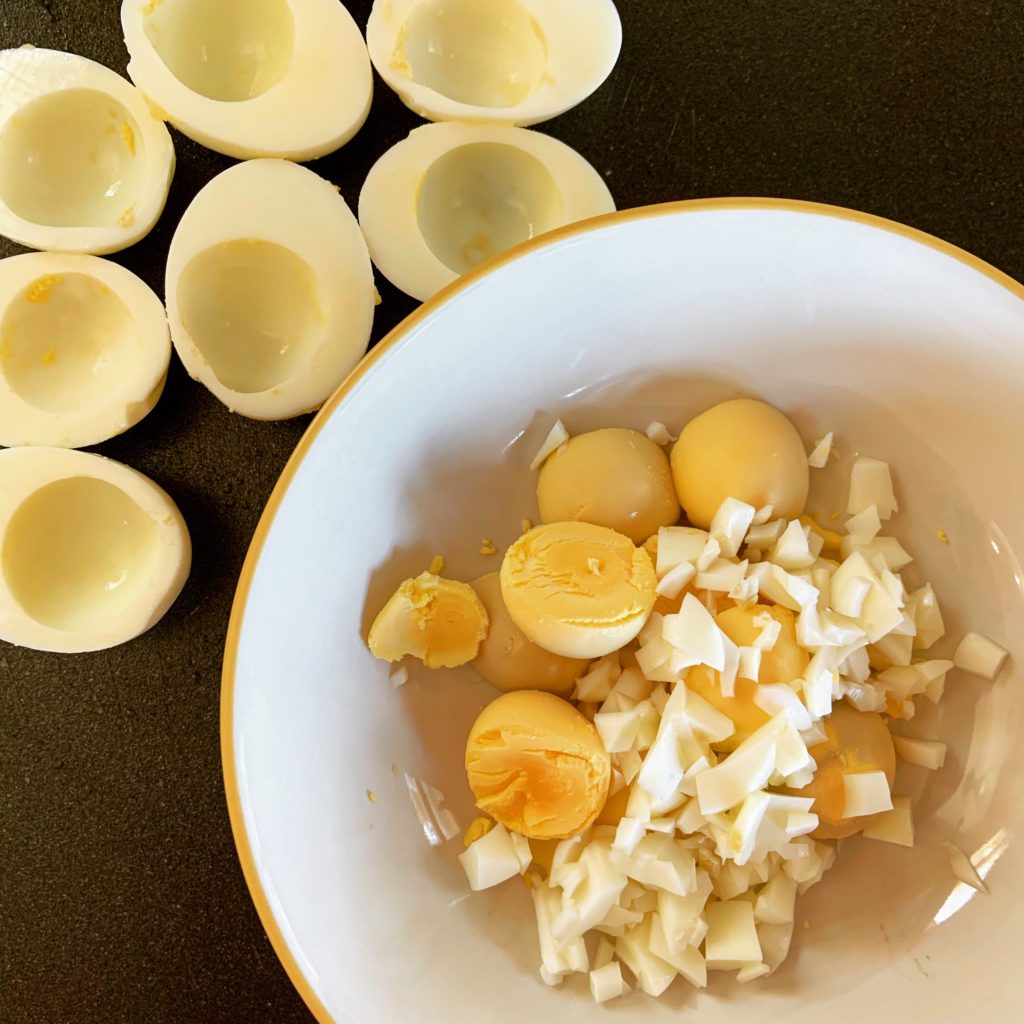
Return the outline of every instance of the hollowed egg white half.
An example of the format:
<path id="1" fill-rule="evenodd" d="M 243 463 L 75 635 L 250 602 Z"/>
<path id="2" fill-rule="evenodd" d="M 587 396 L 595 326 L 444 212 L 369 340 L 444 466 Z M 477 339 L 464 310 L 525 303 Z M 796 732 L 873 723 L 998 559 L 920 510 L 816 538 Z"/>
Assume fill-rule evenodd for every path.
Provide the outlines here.
<path id="1" fill-rule="evenodd" d="M 458 120 L 523 125 L 543 122 L 581 103 L 603 83 L 615 65 L 621 46 L 621 23 L 613 0 L 375 0 L 367 27 L 367 43 L 373 64 L 384 80 L 413 111 L 432 121 Z"/>
<path id="2" fill-rule="evenodd" d="M 163 211 L 175 165 L 174 150 L 166 125 L 153 116 L 143 95 L 114 71 L 76 55 L 39 48 L 26 47 L 0 51 L 0 234 L 32 249 L 99 254 L 119 251 L 145 237 Z"/>
<path id="3" fill-rule="evenodd" d="M 0 260 L 0 446 L 38 445 L 77 448 L 99 443 L 132 427 L 151 411 L 163 392 L 172 347 L 163 304 L 146 284 L 126 269 L 97 257 L 77 254 L 31 253 Z"/>
<path id="4" fill-rule="evenodd" d="M 30 447 L 0 451 L 0 640 L 38 650 L 67 653 L 102 650 L 128 641 L 157 624 L 178 596 L 188 576 L 191 559 L 190 539 L 184 520 L 170 497 L 147 477 L 119 463 L 91 454 L 59 448 Z"/>
<path id="5" fill-rule="evenodd" d="M 308 160 L 334 151 L 356 134 L 368 115 L 372 94 L 372 75 L 364 38 L 340 0 L 123 0 L 121 7 L 122 28 L 130 57 L 127 74 L 179 130 L 208 148 L 237 158 L 268 157 Z"/>
<path id="6" fill-rule="evenodd" d="M 171 243 L 166 270 L 166 298 L 173 344 L 188 372 L 232 410 L 255 419 L 272 420 L 288 418 L 319 407 L 363 356 L 370 338 L 376 295 L 367 247 L 354 216 L 335 187 L 307 169 L 284 160 L 255 160 L 232 166 L 202 189 L 184 214 Z"/>
<path id="7" fill-rule="evenodd" d="M 394 285 L 414 297 L 423 301 L 467 271 L 515 245 L 559 226 L 615 210 L 614 200 L 600 175 L 585 159 L 565 144 L 538 132 L 512 127 L 444 123 L 421 126 L 382 156 L 369 173 L 359 199 L 359 219 L 374 263 Z"/>

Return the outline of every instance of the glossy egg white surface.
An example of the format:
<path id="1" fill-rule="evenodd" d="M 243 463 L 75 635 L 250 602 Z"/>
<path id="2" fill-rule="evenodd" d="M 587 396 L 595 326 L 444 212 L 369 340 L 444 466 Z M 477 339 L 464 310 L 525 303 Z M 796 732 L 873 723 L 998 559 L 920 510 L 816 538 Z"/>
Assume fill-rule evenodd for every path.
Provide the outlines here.
<path id="1" fill-rule="evenodd" d="M 164 124 L 154 116 L 143 95 L 116 72 L 85 58 L 68 53 L 28 46 L 0 51 L 0 229 L 0 233 L 31 249 L 101 254 L 120 251 L 145 237 L 163 211 L 175 165 L 174 145 Z"/>
<path id="2" fill-rule="evenodd" d="M 684 1013 L 707 1024 L 749 1024 L 1014 1021 L 1024 996 L 1013 937 L 1024 933 L 1024 879 L 1022 778 L 1021 575 L 1024 438 L 1019 409 L 1024 385 L 1024 288 L 949 245 L 866 215 L 786 201 L 719 200 L 630 211 L 545 237 L 465 280 L 412 317 L 350 377 L 300 445 L 267 510 L 241 581 L 226 651 L 222 729 L 226 787 L 241 859 L 258 909 L 280 957 L 319 1021 L 515 1024 L 527 1019 L 582 1024 L 598 1016 L 582 978 L 552 991 L 541 982 L 530 896 L 519 880 L 473 896 L 457 859 L 462 841 L 440 842 L 442 820 L 465 828 L 475 815 L 462 764 L 465 739 L 478 710 L 497 695 L 471 671 L 415 672 L 397 691 L 365 646 L 365 630 L 396 585 L 444 553 L 446 575 L 469 580 L 497 567 L 497 557 L 479 555 L 481 536 L 502 550 L 536 512 L 531 459 L 558 416 L 572 433 L 612 425 L 642 430 L 655 419 L 677 434 L 690 417 L 727 398 L 757 395 L 790 414 L 807 447 L 832 430 L 847 475 L 812 480 L 811 507 L 839 508 L 855 453 L 890 463 L 901 510 L 889 526 L 916 559 L 907 581 L 932 580 L 949 630 L 936 656 L 973 628 L 1009 648 L 1011 661 L 993 683 L 951 671 L 941 705 L 924 704 L 906 732 L 949 744 L 941 771 L 900 764 L 896 792 L 914 797 L 915 848 L 855 838 L 844 843 L 836 868 L 799 904 L 794 953 L 777 975 L 742 986 L 716 975 L 701 993 L 678 982 L 660 1002 L 632 994 L 608 1011 L 625 1024 L 670 1024 Z M 971 856 L 991 893 L 980 893 L 953 874 L 947 840 Z"/>

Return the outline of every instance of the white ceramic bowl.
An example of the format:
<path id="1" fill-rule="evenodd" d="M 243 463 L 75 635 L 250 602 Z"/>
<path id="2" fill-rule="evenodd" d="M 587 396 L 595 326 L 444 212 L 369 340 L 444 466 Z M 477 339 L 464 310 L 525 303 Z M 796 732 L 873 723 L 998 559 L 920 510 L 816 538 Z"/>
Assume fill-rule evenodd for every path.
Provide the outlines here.
<path id="1" fill-rule="evenodd" d="M 404 323 L 366 359 L 323 410 L 291 460 L 263 518 L 243 573 L 228 639 L 223 695 L 223 753 L 229 807 L 245 874 L 275 949 L 318 1019 L 349 1024 L 589 1021 L 606 1012 L 622 1022 L 675 1022 L 681 1006 L 700 1011 L 702 1024 L 893 1021 L 1016 1021 L 1024 991 L 1016 941 L 1024 934 L 1024 860 L 1016 832 L 1024 825 L 1021 678 L 1015 663 L 995 685 L 954 674 L 941 707 L 912 724 L 952 744 L 945 770 L 902 769 L 899 786 L 917 795 L 918 845 L 913 851 L 857 839 L 844 845 L 838 867 L 800 903 L 795 953 L 775 977 L 743 987 L 720 975 L 700 994 L 679 981 L 661 1003 L 636 994 L 602 1011 L 575 984 L 549 990 L 541 982 L 529 894 L 516 882 L 471 898 L 457 862 L 460 840 L 432 846 L 421 814 L 424 783 L 441 791 L 460 826 L 473 814 L 461 762 L 468 725 L 494 693 L 467 670 L 418 673 L 397 692 L 363 643 L 369 621 L 395 585 L 443 552 L 449 574 L 467 579 L 498 565 L 478 553 L 483 536 L 504 546 L 536 511 L 528 462 L 555 414 L 576 431 L 602 424 L 642 427 L 655 418 L 678 428 L 691 415 L 726 397 L 752 392 L 790 413 L 809 443 L 831 428 L 839 445 L 891 461 L 903 506 L 896 531 L 943 599 L 950 641 L 967 628 L 981 628 L 1020 656 L 1022 578 L 1013 550 L 1024 552 L 1024 426 L 1024 289 L 969 255 L 909 229 L 848 211 L 787 202 L 726 200 L 677 204 L 614 215 L 545 236 L 453 285 Z M 975 856 L 991 894 L 956 883 L 943 843 L 950 839 Z"/>

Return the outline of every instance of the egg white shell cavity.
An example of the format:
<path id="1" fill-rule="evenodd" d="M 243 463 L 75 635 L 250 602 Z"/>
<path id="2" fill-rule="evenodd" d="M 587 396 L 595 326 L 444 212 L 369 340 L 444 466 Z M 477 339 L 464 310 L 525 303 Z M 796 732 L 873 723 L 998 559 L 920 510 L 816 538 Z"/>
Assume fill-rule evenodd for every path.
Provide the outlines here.
<path id="1" fill-rule="evenodd" d="M 166 119 L 190 138 L 209 148 L 236 158 L 271 157 L 308 160 L 333 152 L 355 135 L 368 116 L 372 95 L 372 73 L 362 34 L 344 6 L 333 0 L 133 0 L 123 0 L 120 19 L 130 58 L 127 73 Z"/>
<path id="2" fill-rule="evenodd" d="M 36 445 L 75 448 L 100 443 L 130 428 L 151 411 L 162 393 L 170 358 L 170 340 L 163 304 L 147 285 L 129 271 L 107 260 L 81 254 L 29 253 L 0 260 L 0 446 Z"/>
<path id="3" fill-rule="evenodd" d="M 104 650 L 132 639 L 157 624 L 176 599 L 190 571 L 191 545 L 186 524 L 171 498 L 150 479 L 121 464 L 96 455 L 59 448 L 29 447 L 0 451 L 0 639 L 16 645 L 60 653 Z"/>
<path id="4" fill-rule="evenodd" d="M 563 225 L 614 211 L 614 201 L 601 176 L 584 158 L 562 142 L 543 134 L 512 127 L 453 123 L 421 126 L 384 154 L 370 170 L 359 197 L 359 220 L 376 267 L 399 289 L 422 301 L 481 263 L 522 242 Z"/>
<path id="5" fill-rule="evenodd" d="M 375 0 L 366 29 L 367 47 L 376 70 L 409 108 L 430 121 L 488 122 L 523 126 L 543 122 L 581 103 L 603 83 L 617 62 L 622 40 L 621 23 L 613 0 L 490 0 L 486 5 L 474 0 Z"/>
<path id="6" fill-rule="evenodd" d="M 375 294 L 369 256 L 354 217 L 335 187 L 303 167 L 283 160 L 254 160 L 228 168 L 202 189 L 186 211 L 171 242 L 166 271 L 167 307 L 173 344 L 188 372 L 233 411 L 258 420 L 285 419 L 317 408 L 340 384 L 366 351 L 373 322 Z"/>
<path id="7" fill-rule="evenodd" d="M 148 234 L 164 208 L 175 165 L 174 147 L 165 125 L 153 115 L 143 95 L 115 71 L 77 55 L 40 48 L 26 47 L 0 50 L 0 233 L 29 248 L 61 252 L 102 254 L 120 251 Z"/>

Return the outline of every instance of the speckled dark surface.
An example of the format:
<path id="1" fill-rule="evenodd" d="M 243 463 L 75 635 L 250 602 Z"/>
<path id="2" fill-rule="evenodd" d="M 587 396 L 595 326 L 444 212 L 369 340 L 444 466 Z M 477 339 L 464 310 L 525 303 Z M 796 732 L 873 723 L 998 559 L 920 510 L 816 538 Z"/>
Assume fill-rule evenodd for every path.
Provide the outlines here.
<path id="1" fill-rule="evenodd" d="M 175 364 L 163 400 L 143 425 L 98 449 L 149 474 L 175 496 L 191 526 L 195 549 L 194 573 L 178 603 L 157 629 L 125 647 L 93 656 L 56 657 L 0 646 L 0 1024 L 310 1021 L 263 934 L 235 857 L 224 801 L 218 737 L 219 668 L 234 582 L 262 507 L 306 420 L 264 425 L 233 417 Z M 689 197 L 739 194 L 796 197 L 855 207 L 909 223 L 967 248 L 1018 278 L 1024 277 L 1024 7 L 1008 0 L 619 0 L 626 41 L 613 78 L 589 102 L 545 127 L 595 162 L 623 207 Z M 124 71 L 117 0 L 0 0 L 0 47 L 28 42 L 77 52 Z M 163 260 L 175 223 L 200 186 L 230 162 L 176 135 L 179 168 L 165 215 L 149 238 L 117 258 L 162 293 Z M 418 122 L 381 86 L 367 128 L 341 152 L 315 165 L 353 204 L 370 163 Z M 382 300 L 373 337 L 379 338 L 414 306 L 381 281 Z M 347 4 L 364 26 L 370 1 Z M 0 238 L 0 256 L 17 251 Z"/>

